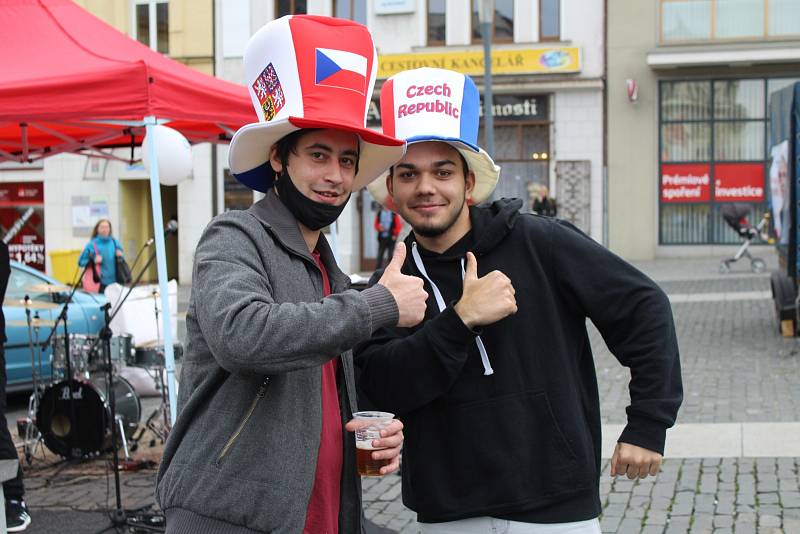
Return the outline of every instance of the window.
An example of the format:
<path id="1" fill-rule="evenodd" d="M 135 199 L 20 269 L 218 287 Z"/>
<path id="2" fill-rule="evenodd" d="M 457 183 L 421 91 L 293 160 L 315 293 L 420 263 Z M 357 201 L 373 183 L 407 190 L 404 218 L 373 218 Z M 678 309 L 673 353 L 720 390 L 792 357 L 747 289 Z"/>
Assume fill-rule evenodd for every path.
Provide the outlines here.
<path id="1" fill-rule="evenodd" d="M 13 299 L 22 299 L 27 295 L 34 300 L 53 301 L 49 294 L 45 293 L 36 294 L 31 292 L 29 288 L 31 285 L 47 283 L 47 280 L 15 267 L 11 267 L 10 276 L 6 293 L 6 298 Z M 19 258 L 12 256 L 11 260 L 19 261 Z"/>
<path id="2" fill-rule="evenodd" d="M 764 155 L 767 149 L 767 94 L 777 85 L 762 78 L 688 81 L 663 81 L 660 85 L 659 103 L 660 143 L 659 187 L 660 205 L 660 244 L 734 244 L 740 241 L 738 235 L 724 223 L 721 211 L 726 204 L 739 203 L 749 206 L 751 222 L 757 222 L 767 207 L 767 175 Z"/>
<path id="3" fill-rule="evenodd" d="M 334 16 L 338 18 L 350 19 L 361 24 L 366 25 L 366 0 L 334 0 Z"/>
<path id="4" fill-rule="evenodd" d="M 760 37 L 764 35 L 764 21 L 765 9 L 764 0 L 728 0 L 716 3 L 716 18 L 714 26 L 716 37 L 721 39 L 732 38 Z"/>
<path id="5" fill-rule="evenodd" d="M 306 0 L 276 0 L 275 5 L 275 18 L 279 18 L 287 15 L 302 14 L 306 14 L 307 12 Z"/>
<path id="6" fill-rule="evenodd" d="M 503 170 L 494 194 L 495 198 L 519 198 L 523 200 L 522 212 L 531 212 L 532 202 L 529 197 L 531 184 L 549 185 L 550 127 L 547 123 L 534 123 L 522 122 L 515 124 L 507 124 L 497 120 L 494 131 L 494 160 Z M 485 146 L 485 135 L 483 125 L 479 130 L 478 146 Z"/>
<path id="7" fill-rule="evenodd" d="M 679 1 L 663 1 L 661 5 L 661 18 L 662 40 L 667 41 L 707 40 L 711 38 L 711 0 L 695 0 Z"/>
<path id="8" fill-rule="evenodd" d="M 227 168 L 224 171 L 224 211 L 237 210 L 246 210 L 253 204 L 254 198 L 254 194 L 252 190 L 238 181 L 230 172 Z"/>
<path id="9" fill-rule="evenodd" d="M 134 30 L 135 36 L 138 41 L 152 49 L 164 54 L 169 54 L 169 17 L 168 2 L 164 1 L 148 0 L 135 0 L 134 11 Z"/>
<path id="10" fill-rule="evenodd" d="M 660 26 L 662 42 L 675 42 L 721 40 L 753 40 L 773 37 L 800 36 L 800 27 L 797 23 L 800 18 L 800 3 L 796 0 L 660 0 Z"/>
<path id="11" fill-rule="evenodd" d="M 427 14 L 428 34 L 428 45 L 445 45 L 446 39 L 445 0 L 428 0 Z"/>
<path id="12" fill-rule="evenodd" d="M 800 32 L 798 25 L 800 18 L 800 3 L 795 0 L 769 0 L 768 16 L 768 34 L 771 36 L 796 35 Z"/>
<path id="13" fill-rule="evenodd" d="M 560 40 L 560 0 L 540 0 L 540 9 L 539 18 L 540 24 L 539 33 L 541 41 Z"/>
<path id="14" fill-rule="evenodd" d="M 514 0 L 495 0 L 495 8 L 492 26 L 492 42 L 513 42 L 514 32 Z M 472 0 L 472 38 L 474 42 L 482 40 L 482 35 L 479 16 L 480 3 L 476 0 Z"/>

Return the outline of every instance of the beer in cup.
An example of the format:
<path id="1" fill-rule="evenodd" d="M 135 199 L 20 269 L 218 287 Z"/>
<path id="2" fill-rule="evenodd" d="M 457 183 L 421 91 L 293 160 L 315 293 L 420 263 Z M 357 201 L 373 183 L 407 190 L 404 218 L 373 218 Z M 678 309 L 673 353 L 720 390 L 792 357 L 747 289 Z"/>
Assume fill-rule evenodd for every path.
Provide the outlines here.
<path id="1" fill-rule="evenodd" d="M 394 414 L 385 412 L 371 411 L 355 412 L 352 417 L 360 422 L 365 421 L 370 423 L 355 431 L 357 468 L 360 476 L 382 476 L 380 472 L 381 467 L 389 464 L 391 460 L 387 459 L 376 460 L 372 458 L 372 454 L 377 448 L 372 445 L 372 441 L 380 438 L 380 430 L 390 424 L 393 420 Z"/>

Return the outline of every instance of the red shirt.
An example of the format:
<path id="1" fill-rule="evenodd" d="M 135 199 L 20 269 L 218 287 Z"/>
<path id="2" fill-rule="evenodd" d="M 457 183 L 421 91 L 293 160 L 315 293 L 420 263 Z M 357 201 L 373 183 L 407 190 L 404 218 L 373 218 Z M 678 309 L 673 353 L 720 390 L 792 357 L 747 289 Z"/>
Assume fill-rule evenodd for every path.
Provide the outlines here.
<path id="1" fill-rule="evenodd" d="M 342 420 L 338 395 L 336 376 L 339 358 L 335 358 L 322 365 L 322 430 L 314 484 L 307 512 L 304 534 L 338 534 L 340 499 L 340 491 L 343 457 L 343 435 Z M 322 274 L 323 282 L 323 293 L 326 297 L 332 292 L 327 272 L 318 254 L 315 250 L 312 254 Z"/>

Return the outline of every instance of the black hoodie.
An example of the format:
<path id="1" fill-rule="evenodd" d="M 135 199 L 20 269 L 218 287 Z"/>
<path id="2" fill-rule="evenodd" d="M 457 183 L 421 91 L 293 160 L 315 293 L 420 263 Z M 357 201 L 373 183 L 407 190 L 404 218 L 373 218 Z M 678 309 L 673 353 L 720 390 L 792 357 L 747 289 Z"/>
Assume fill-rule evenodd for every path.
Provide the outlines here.
<path id="1" fill-rule="evenodd" d="M 393 412 L 406 424 L 402 474 L 404 504 L 417 512 L 420 522 L 440 522 L 482 516 L 543 523 L 573 522 L 593 518 L 600 514 L 599 486 L 601 444 L 599 399 L 595 369 L 586 327 L 586 318 L 592 319 L 616 359 L 631 370 L 631 404 L 627 409 L 628 423 L 618 440 L 663 453 L 666 429 L 673 425 L 682 396 L 678 347 L 668 298 L 652 280 L 566 222 L 540 216 L 519 214 L 520 200 L 500 200 L 488 207 L 470 207 L 472 231 L 442 255 L 418 249 L 427 273 L 442 293 L 447 308 L 440 313 L 431 289 L 425 320 L 415 328 L 384 328 L 355 350 L 362 391 L 376 408 Z M 452 307 L 461 295 L 461 260 L 468 249 L 476 255 L 479 277 L 497 269 L 509 276 L 515 289 L 518 312 L 477 332 L 467 329 Z M 407 239 L 408 254 L 402 272 L 422 276 L 410 252 L 416 244 L 412 233 Z M 479 333 L 494 374 L 487 375 L 475 341 Z"/>

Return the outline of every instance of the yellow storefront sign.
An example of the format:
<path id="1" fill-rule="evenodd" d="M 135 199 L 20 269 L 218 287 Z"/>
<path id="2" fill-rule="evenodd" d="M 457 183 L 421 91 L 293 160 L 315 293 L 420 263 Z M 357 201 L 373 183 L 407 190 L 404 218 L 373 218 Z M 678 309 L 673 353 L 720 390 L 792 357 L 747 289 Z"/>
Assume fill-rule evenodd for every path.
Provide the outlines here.
<path id="1" fill-rule="evenodd" d="M 531 74 L 572 73 L 581 71 L 580 49 L 576 47 L 558 47 L 554 48 L 492 50 L 492 73 L 500 75 L 505 74 Z M 380 55 L 379 60 L 378 78 L 387 78 L 401 71 L 425 67 L 443 68 L 469 75 L 484 75 L 483 51 L 460 51 L 453 52 Z"/>

